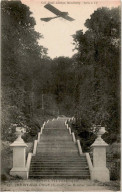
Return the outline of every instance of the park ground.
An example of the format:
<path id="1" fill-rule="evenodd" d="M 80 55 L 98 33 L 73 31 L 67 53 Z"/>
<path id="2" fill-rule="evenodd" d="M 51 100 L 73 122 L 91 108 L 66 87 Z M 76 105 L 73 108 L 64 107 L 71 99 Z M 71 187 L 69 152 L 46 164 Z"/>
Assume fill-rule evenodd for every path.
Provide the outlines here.
<path id="1" fill-rule="evenodd" d="M 79 191 L 90 192 L 88 191 L 105 192 L 120 191 L 120 182 L 118 181 L 112 181 L 104 183 L 103 183 L 96 181 L 87 180 L 75 179 L 42 179 L 38 180 L 34 179 L 36 180 L 14 180 L 6 181 L 2 182 L 1 187 L 1 191 L 40 191 L 47 191 L 45 192 L 54 191 L 64 192 L 69 191 Z"/>

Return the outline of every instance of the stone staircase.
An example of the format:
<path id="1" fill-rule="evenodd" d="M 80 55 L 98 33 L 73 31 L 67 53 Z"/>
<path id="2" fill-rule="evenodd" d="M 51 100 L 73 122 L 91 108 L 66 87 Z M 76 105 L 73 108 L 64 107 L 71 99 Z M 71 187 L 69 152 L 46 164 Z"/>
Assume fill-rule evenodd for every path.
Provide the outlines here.
<path id="1" fill-rule="evenodd" d="M 90 175 L 88 166 L 85 154 L 79 155 L 77 145 L 72 141 L 72 137 L 69 133 L 68 129 L 66 128 L 65 121 L 66 119 L 63 120 L 59 118 L 58 120 L 56 119 L 45 124 L 42 135 L 40 136 L 40 140 L 37 145 L 36 155 L 32 157 L 31 161 L 29 174 L 29 178 L 37 178 L 35 179 L 42 178 L 75 178 L 86 179 L 90 179 Z"/>

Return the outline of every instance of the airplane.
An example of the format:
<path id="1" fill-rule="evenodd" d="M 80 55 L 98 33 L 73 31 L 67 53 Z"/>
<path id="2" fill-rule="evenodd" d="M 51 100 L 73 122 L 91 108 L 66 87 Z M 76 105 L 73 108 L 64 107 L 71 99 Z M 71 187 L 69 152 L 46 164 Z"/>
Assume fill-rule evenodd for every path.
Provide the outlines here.
<path id="1" fill-rule="evenodd" d="M 76 20 L 68 16 L 68 12 L 62 12 L 50 4 L 49 3 L 44 6 L 44 7 L 56 15 L 56 17 L 41 18 L 39 19 L 45 22 L 48 22 L 53 19 L 61 17 L 69 21 L 73 21 Z"/>

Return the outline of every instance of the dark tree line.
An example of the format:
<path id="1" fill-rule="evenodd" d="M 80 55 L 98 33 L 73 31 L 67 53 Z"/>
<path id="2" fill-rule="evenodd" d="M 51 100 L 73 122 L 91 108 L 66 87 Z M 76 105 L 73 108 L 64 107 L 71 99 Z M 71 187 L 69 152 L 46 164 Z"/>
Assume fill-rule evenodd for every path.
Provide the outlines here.
<path id="1" fill-rule="evenodd" d="M 97 10 L 92 14 L 90 19 L 86 20 L 85 25 L 88 28 L 84 34 L 82 30 L 77 31 L 73 36 L 75 48 L 77 52 L 72 58 L 64 57 L 59 57 L 52 60 L 47 55 L 47 50 L 43 46 L 39 46 L 37 41 L 43 36 L 34 30 L 35 22 L 28 7 L 19 1 L 6 1 L 1 3 L 2 27 L 2 100 L 2 134 L 3 138 L 13 135 L 13 128 L 12 124 L 17 124 L 18 126 L 22 126 L 26 125 L 30 131 L 40 128 L 41 120 L 58 115 L 75 116 L 79 134 L 83 131 L 89 132 L 93 124 L 100 124 L 105 126 L 108 131 L 112 141 L 118 139 L 120 127 L 120 92 L 120 12 L 119 8 L 107 9 L 109 8 L 102 8 Z M 42 96 L 43 98 L 43 102 L 44 110 L 42 110 Z"/>

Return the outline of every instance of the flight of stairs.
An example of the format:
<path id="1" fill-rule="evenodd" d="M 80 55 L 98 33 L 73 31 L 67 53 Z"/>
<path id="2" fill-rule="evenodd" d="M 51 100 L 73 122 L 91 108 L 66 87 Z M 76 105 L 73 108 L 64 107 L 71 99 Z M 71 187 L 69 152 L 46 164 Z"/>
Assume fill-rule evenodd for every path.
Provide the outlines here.
<path id="1" fill-rule="evenodd" d="M 89 179 L 90 175 L 88 165 L 87 163 L 85 154 L 79 155 L 77 145 L 72 141 L 72 137 L 66 127 L 65 122 L 66 119 L 62 120 L 63 119 L 56 119 L 53 121 L 49 121 L 49 123 L 46 123 L 43 133 L 40 138 L 40 142 L 38 142 L 36 156 L 32 156 L 29 174 L 29 178 L 37 178 L 35 179 L 42 178 L 74 178 Z"/>

